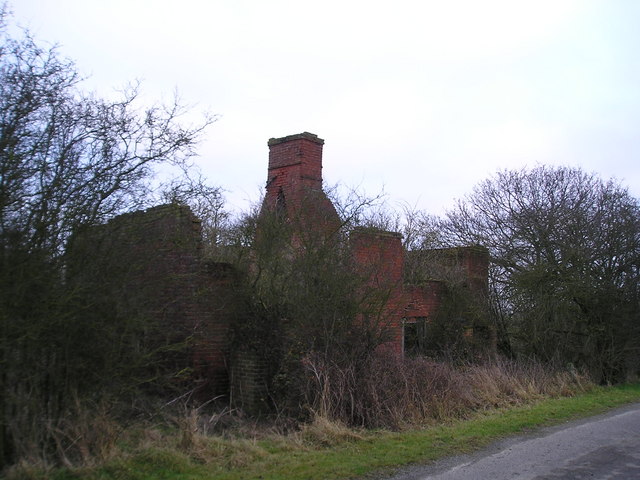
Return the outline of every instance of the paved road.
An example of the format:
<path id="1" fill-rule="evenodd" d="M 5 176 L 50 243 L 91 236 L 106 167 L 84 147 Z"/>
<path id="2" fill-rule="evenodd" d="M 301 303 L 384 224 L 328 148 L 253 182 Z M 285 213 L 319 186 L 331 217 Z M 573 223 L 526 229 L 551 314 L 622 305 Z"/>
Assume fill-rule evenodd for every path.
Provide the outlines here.
<path id="1" fill-rule="evenodd" d="M 449 458 L 427 467 L 411 467 L 390 478 L 390 480 L 493 480 L 511 479 L 516 480 L 640 479 L 640 402 L 596 417 L 541 430 L 534 434 L 502 441 L 476 454 Z"/>

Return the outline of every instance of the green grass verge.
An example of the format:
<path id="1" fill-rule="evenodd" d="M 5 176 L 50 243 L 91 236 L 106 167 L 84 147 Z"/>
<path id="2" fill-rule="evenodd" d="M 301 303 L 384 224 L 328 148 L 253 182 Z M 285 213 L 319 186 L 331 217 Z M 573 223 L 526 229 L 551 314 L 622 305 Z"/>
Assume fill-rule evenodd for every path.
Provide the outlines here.
<path id="1" fill-rule="evenodd" d="M 110 480 L 114 479 L 133 480 L 167 479 L 172 480 L 193 480 L 306 479 L 340 479 L 361 477 L 376 472 L 411 463 L 426 463 L 445 456 L 472 451 L 503 437 L 524 432 L 530 429 L 603 412 L 614 407 L 640 400 L 640 384 L 595 389 L 591 392 L 568 398 L 546 399 L 535 404 L 485 412 L 463 421 L 453 421 L 436 427 L 399 433 L 387 432 L 364 433 L 361 439 L 341 442 L 329 447 L 314 448 L 281 440 L 247 441 L 238 451 L 244 452 L 234 457 L 233 446 L 224 448 L 219 439 L 204 448 L 220 449 L 219 461 L 210 461 L 204 464 L 176 451 L 152 450 L 113 461 L 99 468 L 72 471 L 64 470 L 49 473 L 49 477 L 59 480 L 78 479 Z"/>

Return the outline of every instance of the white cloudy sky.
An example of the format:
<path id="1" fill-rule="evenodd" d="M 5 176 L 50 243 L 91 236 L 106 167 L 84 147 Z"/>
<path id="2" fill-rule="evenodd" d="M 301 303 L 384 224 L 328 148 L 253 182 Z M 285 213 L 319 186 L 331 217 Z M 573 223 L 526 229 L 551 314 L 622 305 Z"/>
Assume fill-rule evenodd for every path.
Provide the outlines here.
<path id="1" fill-rule="evenodd" d="M 75 60 L 80 71 L 90 76 L 86 86 L 106 94 L 132 80 L 140 79 L 149 98 L 170 98 L 176 88 L 185 102 L 220 115 L 201 145 L 199 163 L 212 182 L 225 188 L 232 208 L 243 209 L 257 199 L 266 178 L 267 138 L 309 131 L 325 139 L 323 172 L 327 183 L 359 186 L 372 194 L 384 189 L 392 202 L 405 202 L 438 214 L 498 169 L 546 164 L 578 166 L 607 178 L 616 177 L 640 198 L 640 1 L 632 0 L 383 0 L 325 0 L 321 2 L 282 0 L 13 0 L 14 21 L 30 28 L 38 39 L 59 43 L 61 53 Z"/>

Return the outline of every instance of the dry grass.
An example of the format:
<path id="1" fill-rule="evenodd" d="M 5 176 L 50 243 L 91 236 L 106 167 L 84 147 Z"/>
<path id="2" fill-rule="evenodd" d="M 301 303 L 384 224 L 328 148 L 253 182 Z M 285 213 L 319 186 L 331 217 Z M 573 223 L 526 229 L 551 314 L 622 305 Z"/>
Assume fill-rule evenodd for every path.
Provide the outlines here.
<path id="1" fill-rule="evenodd" d="M 329 447 L 351 441 L 361 440 L 365 437 L 362 432 L 356 429 L 348 427 L 343 423 L 339 421 L 330 419 L 327 416 L 315 415 L 311 422 L 302 425 L 299 431 L 294 433 L 292 438 L 298 440 L 300 444 L 305 445 Z"/>
<path id="2" fill-rule="evenodd" d="M 21 429 L 21 435 L 13 435 L 13 437 L 22 441 L 14 445 L 21 465 L 44 469 L 57 465 L 72 467 L 80 465 L 92 465 L 103 462 L 118 453 L 117 440 L 122 430 L 121 425 L 113 419 L 105 404 L 84 405 L 75 397 L 67 410 L 57 417 L 49 418 L 32 418 L 27 421 L 20 417 L 7 425 L 11 429 Z"/>
<path id="3" fill-rule="evenodd" d="M 359 441 L 372 435 L 368 428 L 399 430 L 428 426 L 448 419 L 469 417 L 478 411 L 529 403 L 545 397 L 567 396 L 590 389 L 593 385 L 584 377 L 574 371 L 553 369 L 535 362 L 516 362 L 500 359 L 485 363 L 458 366 L 426 359 L 402 359 L 378 356 L 345 368 L 308 358 L 306 364 L 309 377 L 306 394 L 308 410 L 313 413 L 309 422 L 299 425 L 289 419 L 284 422 L 258 422 L 230 409 L 178 408 L 123 428 L 110 417 L 106 409 L 81 407 L 79 403 L 58 424 L 46 427 L 53 441 L 57 464 L 75 468 L 99 465 L 112 459 L 128 459 L 155 452 L 167 458 L 173 455 L 195 462 L 225 468 L 239 468 L 262 461 L 274 452 L 297 452 Z M 47 478 L 43 473 L 56 466 L 39 452 L 25 454 L 20 463 L 5 473 L 8 479 Z"/>
<path id="4" fill-rule="evenodd" d="M 311 374 L 306 396 L 313 409 L 323 416 L 346 425 L 393 429 L 399 429 L 432 423 L 449 418 L 462 418 L 476 411 L 531 402 L 544 397 L 566 395 L 584 391 L 593 385 L 585 378 L 573 371 L 562 371 L 532 361 L 518 362 L 502 359 L 497 359 L 480 364 L 469 364 L 456 367 L 449 363 L 431 361 L 425 358 L 409 359 L 376 356 L 357 365 L 344 368 L 335 364 L 323 362 L 318 358 L 308 358 L 305 365 Z"/>

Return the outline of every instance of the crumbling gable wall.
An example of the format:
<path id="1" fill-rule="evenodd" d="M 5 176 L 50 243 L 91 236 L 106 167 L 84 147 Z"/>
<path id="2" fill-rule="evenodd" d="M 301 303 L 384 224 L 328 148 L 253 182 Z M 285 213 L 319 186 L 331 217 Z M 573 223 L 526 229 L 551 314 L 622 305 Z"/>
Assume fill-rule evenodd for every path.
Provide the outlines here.
<path id="1" fill-rule="evenodd" d="M 230 325 L 242 306 L 237 286 L 241 279 L 231 265 L 206 262 L 202 256 L 202 240 L 200 222 L 186 206 L 170 204 L 118 216 L 105 224 L 91 228 L 75 236 L 70 255 L 70 277 L 105 312 L 109 311 L 111 320 L 125 322 L 132 318 L 138 319 L 139 323 L 148 325 L 156 337 L 164 334 L 164 338 L 147 339 L 159 348 L 183 344 L 186 348 L 167 348 L 166 357 L 175 356 L 176 367 L 183 366 L 185 372 L 190 371 L 189 381 L 198 380 L 209 393 L 222 394 L 228 391 L 228 333 Z"/>
<path id="2" fill-rule="evenodd" d="M 418 283 L 408 282 L 405 273 L 405 263 L 407 254 L 404 250 L 400 233 L 370 229 L 357 229 L 351 234 L 354 260 L 367 279 L 367 285 L 386 296 L 381 315 L 386 332 L 387 340 L 383 348 L 399 355 L 436 353 L 436 343 L 449 342 L 452 347 L 463 349 L 472 354 L 495 351 L 495 337 L 488 325 L 487 297 L 488 251 L 481 247 L 466 247 L 416 252 L 409 252 L 424 257 L 426 273 Z M 438 335 L 443 338 L 426 338 Z"/>
<path id="3" fill-rule="evenodd" d="M 492 355 L 496 350 L 496 341 L 495 332 L 490 322 L 488 306 L 488 279 L 489 253 L 486 248 L 477 246 L 405 252 L 405 258 L 409 266 L 405 279 L 405 289 L 410 289 L 414 298 L 428 299 L 429 308 L 407 311 L 405 321 L 404 349 L 419 354 L 440 355 L 444 353 L 479 356 Z"/>
<path id="4" fill-rule="evenodd" d="M 403 290 L 403 254 L 402 237 L 399 233 L 367 228 L 356 228 L 350 235 L 350 240 L 355 267 L 363 279 L 363 289 L 368 290 L 364 297 L 370 298 L 372 305 L 379 304 L 378 311 L 375 315 L 375 327 L 384 330 L 381 337 L 384 341 L 383 349 L 402 355 L 402 334 L 401 325 L 405 304 L 405 296 Z"/>

